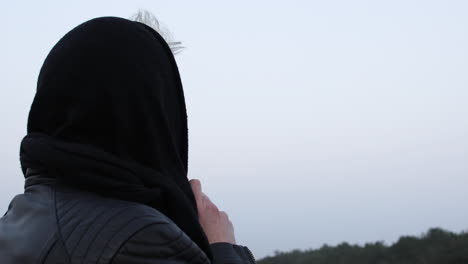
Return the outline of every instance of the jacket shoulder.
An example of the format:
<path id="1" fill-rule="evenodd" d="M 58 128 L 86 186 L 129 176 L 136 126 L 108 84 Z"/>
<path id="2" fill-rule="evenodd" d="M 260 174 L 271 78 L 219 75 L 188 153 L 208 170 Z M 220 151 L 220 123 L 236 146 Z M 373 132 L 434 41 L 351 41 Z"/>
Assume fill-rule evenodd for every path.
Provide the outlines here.
<path id="1" fill-rule="evenodd" d="M 175 225 L 169 218 L 159 211 L 150 207 L 138 203 L 106 198 L 90 193 L 80 192 L 64 189 L 56 189 L 55 194 L 55 206 L 59 235 L 59 240 L 66 252 L 71 263 L 80 263 L 84 261 L 91 263 L 108 263 L 119 250 L 126 241 L 140 231 L 152 227 L 155 229 L 160 229 L 159 235 L 163 237 L 165 236 L 170 238 L 176 235 L 177 231 L 172 228 L 167 227 Z"/>
<path id="2" fill-rule="evenodd" d="M 166 223 L 164 224 L 156 224 L 150 225 L 138 231 L 125 242 L 109 263 L 116 264 L 139 264 L 141 263 L 152 264 L 211 264 L 206 255 L 184 232 L 173 223 Z"/>

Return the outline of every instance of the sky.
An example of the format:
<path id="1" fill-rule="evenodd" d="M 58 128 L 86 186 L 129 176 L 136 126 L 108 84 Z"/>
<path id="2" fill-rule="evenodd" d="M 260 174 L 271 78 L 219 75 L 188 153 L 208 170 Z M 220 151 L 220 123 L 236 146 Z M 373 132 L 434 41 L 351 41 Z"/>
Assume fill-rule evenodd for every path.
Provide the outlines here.
<path id="1" fill-rule="evenodd" d="M 14 195 L 22 193 L 24 180 L 19 165 L 19 145 L 26 132 L 27 115 L 35 92 L 39 70 L 50 49 L 65 33 L 84 21 L 101 16 L 129 17 L 141 8 L 151 11 L 186 48 L 176 57 L 185 91 L 189 126 L 189 178 L 199 178 L 210 199 L 228 213 L 235 227 L 237 242 L 249 247 L 257 258 L 272 255 L 275 250 L 307 249 L 346 242 L 362 244 L 375 241 L 395 242 L 400 235 L 419 235 L 434 226 L 457 232 L 468 230 L 468 10 L 468 1 L 397 0 L 393 1 L 250 1 L 246 0 L 230 1 L 43 1 L 4 1 L 0 18 L 0 104 L 2 179 L 0 186 L 0 210 L 5 211 Z"/>

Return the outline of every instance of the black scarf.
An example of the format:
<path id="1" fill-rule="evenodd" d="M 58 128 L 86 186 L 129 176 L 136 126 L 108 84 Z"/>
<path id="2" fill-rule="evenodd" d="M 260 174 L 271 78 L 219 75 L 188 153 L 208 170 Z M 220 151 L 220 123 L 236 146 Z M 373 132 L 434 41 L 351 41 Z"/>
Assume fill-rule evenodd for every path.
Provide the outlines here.
<path id="1" fill-rule="evenodd" d="M 47 57 L 40 71 L 36 94 L 29 113 L 27 133 L 21 144 L 20 155 L 21 165 L 25 176 L 27 168 L 42 170 L 50 176 L 75 187 L 109 197 L 141 203 L 152 207 L 162 212 L 170 218 L 211 258 L 211 253 L 207 239 L 199 223 L 195 199 L 187 178 L 188 144 L 187 115 L 182 85 L 177 66 L 170 48 L 161 36 L 151 28 L 143 24 L 116 17 L 103 17 L 88 21 L 78 26 L 65 35 L 53 48 Z"/>

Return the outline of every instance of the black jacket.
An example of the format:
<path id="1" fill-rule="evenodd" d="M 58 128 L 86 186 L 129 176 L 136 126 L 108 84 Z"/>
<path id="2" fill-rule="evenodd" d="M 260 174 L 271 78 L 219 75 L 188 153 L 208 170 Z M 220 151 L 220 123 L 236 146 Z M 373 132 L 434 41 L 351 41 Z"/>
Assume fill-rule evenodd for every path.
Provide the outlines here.
<path id="1" fill-rule="evenodd" d="M 38 175 L 29 175 L 26 179 L 24 194 L 17 195 L 12 201 L 6 213 L 0 220 L 0 264 L 66 263 L 161 264 L 210 264 L 209 260 L 200 248 L 172 221 L 156 209 L 134 202 L 105 198 L 92 193 L 82 191 L 60 184 L 57 180 Z M 210 244 L 213 255 L 213 264 L 252 264 L 256 262 L 248 247 L 225 243 Z"/>

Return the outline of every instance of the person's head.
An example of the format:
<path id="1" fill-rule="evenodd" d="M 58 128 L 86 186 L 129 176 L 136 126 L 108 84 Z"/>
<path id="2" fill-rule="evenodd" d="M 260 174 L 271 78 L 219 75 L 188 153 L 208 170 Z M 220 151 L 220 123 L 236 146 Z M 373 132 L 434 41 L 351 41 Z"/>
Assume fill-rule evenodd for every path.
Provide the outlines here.
<path id="1" fill-rule="evenodd" d="M 161 170 L 175 174 L 186 174 L 187 166 L 187 118 L 183 90 L 176 63 L 170 47 L 163 37 L 151 27 L 139 22 L 145 22 L 153 26 L 158 26 L 158 22 L 146 12 L 140 12 L 134 17 L 137 22 L 115 17 L 105 17 L 93 19 L 78 26 L 63 37 L 50 52 L 44 63 L 39 76 L 36 96 L 31 108 L 28 123 L 28 133 L 40 132 L 61 140 L 92 145 L 127 160 L 133 161 L 154 169 Z M 181 50 L 178 42 L 172 43 L 174 51 Z"/>
<path id="2" fill-rule="evenodd" d="M 160 29 L 156 20 L 143 11 L 134 16 L 136 21 L 115 17 L 100 17 L 85 22 L 71 30 L 52 48 L 41 69 L 38 80 L 36 94 L 29 113 L 27 135 L 22 141 L 20 155 L 22 169 L 28 179 L 27 169 L 40 170 L 46 175 L 68 185 L 107 197 L 136 202 L 158 209 L 169 217 L 201 247 L 210 256 L 208 241 L 198 221 L 196 202 L 187 177 L 188 157 L 188 139 L 187 116 L 183 89 L 173 51 L 180 51 L 180 43 L 165 40 L 153 27 Z"/>

